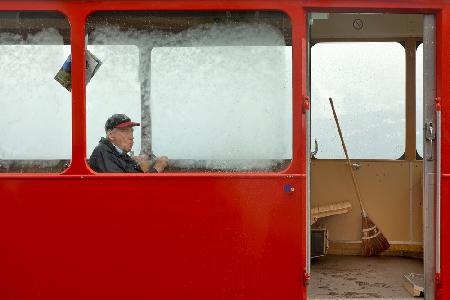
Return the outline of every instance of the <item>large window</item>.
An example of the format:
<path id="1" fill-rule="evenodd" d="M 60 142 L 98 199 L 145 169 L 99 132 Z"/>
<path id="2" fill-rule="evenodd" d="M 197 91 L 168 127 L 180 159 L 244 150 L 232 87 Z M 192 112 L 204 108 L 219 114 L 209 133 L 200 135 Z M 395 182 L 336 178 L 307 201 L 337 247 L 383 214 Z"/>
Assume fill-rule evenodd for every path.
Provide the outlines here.
<path id="1" fill-rule="evenodd" d="M 135 128 L 133 154 L 165 155 L 170 159 L 168 171 L 278 171 L 286 168 L 292 157 L 292 56 L 290 20 L 282 12 L 226 12 L 219 12 L 99 12 L 91 15 L 87 21 L 88 50 L 101 61 L 101 65 L 87 87 L 87 151 L 89 156 L 101 137 L 105 137 L 104 124 L 109 115 L 122 112 L 142 124 Z"/>
<path id="2" fill-rule="evenodd" d="M 70 53 L 69 38 L 69 25 L 64 16 L 58 13 L 46 12 L 0 12 L 0 70 L 0 172 L 20 173 L 25 172 L 39 173 L 44 172 L 60 172 L 67 166 L 71 156 L 71 93 L 60 85 L 54 78 Z"/>
<path id="3" fill-rule="evenodd" d="M 312 140 L 317 139 L 319 146 L 319 151 L 314 157 L 328 159 L 341 159 L 345 158 L 328 99 L 333 98 L 336 109 L 350 158 L 361 159 L 398 159 L 404 154 L 405 148 L 405 51 L 402 45 L 392 42 L 342 42 L 340 43 L 320 43 L 313 46 L 311 53 L 311 85 Z"/>

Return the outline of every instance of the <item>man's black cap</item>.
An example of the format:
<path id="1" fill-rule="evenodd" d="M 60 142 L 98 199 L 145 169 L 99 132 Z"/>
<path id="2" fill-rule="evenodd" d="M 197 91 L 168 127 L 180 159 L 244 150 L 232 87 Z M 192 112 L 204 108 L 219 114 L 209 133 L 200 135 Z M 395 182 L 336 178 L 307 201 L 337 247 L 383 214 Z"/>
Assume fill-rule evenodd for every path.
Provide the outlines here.
<path id="1" fill-rule="evenodd" d="M 107 131 L 111 130 L 115 128 L 123 128 L 127 127 L 140 126 L 140 123 L 132 122 L 130 118 L 124 114 L 115 114 L 108 118 L 108 119 L 105 124 L 105 131 Z"/>

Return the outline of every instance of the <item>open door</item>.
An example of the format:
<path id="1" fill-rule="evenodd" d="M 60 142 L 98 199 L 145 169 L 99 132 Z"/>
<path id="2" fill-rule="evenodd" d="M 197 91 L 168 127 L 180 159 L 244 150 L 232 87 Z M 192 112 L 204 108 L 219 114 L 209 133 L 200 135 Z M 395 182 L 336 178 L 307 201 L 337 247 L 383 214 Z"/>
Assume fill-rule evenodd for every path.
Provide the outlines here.
<path id="1" fill-rule="evenodd" d="M 306 189 L 306 242 L 306 272 L 309 276 L 311 273 L 311 229 L 311 215 L 310 180 L 311 141 L 311 111 L 310 109 L 305 112 L 306 122 Z M 307 73 L 306 80 L 306 95 L 310 100 L 311 94 L 311 89 L 310 72 L 311 68 L 310 51 L 310 27 L 312 20 L 311 12 L 307 14 L 306 35 L 307 44 L 306 47 L 306 59 L 307 57 L 306 68 Z"/>
<path id="2" fill-rule="evenodd" d="M 424 135 L 423 147 L 424 151 L 423 168 L 423 197 L 424 251 L 425 299 L 435 299 L 435 274 L 440 272 L 440 155 L 440 109 L 437 110 L 435 84 L 435 46 L 436 42 L 435 37 L 435 15 L 424 15 L 423 62 L 423 120 L 419 120 L 423 125 Z"/>

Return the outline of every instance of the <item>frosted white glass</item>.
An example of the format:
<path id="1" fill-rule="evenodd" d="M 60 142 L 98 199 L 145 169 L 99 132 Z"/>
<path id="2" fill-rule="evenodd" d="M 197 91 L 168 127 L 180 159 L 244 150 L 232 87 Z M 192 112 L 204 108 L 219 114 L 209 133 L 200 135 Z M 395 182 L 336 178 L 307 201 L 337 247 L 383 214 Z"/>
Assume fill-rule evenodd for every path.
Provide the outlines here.
<path id="1" fill-rule="evenodd" d="M 235 159 L 292 159 L 292 94 L 291 47 L 281 46 L 222 46 L 220 47 L 163 47 L 153 48 L 151 54 L 151 95 L 152 145 L 155 155 L 166 155 L 174 159 L 202 159 L 206 160 Z"/>
<path id="2" fill-rule="evenodd" d="M 46 29 L 33 35 L 29 35 L 25 41 L 20 36 L 10 33 L 0 33 L 0 159 L 12 160 L 31 159 L 71 159 L 71 94 L 53 79 L 70 53 L 70 46 L 63 46 L 63 39 L 55 29 Z"/>

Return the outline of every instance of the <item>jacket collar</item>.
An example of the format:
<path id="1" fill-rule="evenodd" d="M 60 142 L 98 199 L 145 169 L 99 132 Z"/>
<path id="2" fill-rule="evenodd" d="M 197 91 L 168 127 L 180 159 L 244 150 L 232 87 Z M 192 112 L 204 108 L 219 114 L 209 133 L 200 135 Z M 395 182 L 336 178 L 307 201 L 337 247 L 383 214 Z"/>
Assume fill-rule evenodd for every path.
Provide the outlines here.
<path id="1" fill-rule="evenodd" d="M 102 137 L 100 141 L 100 143 L 106 145 L 110 150 L 115 152 L 116 153 L 120 155 L 125 155 L 126 153 L 124 151 L 120 152 L 116 146 L 109 140 L 106 138 Z"/>

